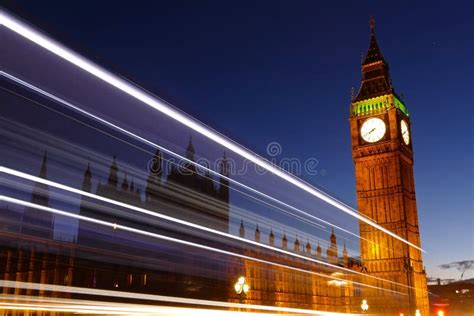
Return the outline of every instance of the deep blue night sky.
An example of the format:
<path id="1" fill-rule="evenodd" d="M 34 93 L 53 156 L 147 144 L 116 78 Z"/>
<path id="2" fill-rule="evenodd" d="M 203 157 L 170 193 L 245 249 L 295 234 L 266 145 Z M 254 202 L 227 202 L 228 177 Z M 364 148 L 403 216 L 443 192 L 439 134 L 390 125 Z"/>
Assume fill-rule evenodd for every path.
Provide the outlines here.
<path id="1" fill-rule="evenodd" d="M 459 272 L 440 270 L 437 265 L 474 258 L 473 161 L 473 116 L 474 47 L 472 13 L 472 1 L 459 1 L 456 5 L 445 2 L 387 2 L 383 4 L 373 1 L 348 3 L 321 1 L 173 1 L 133 2 L 126 6 L 104 1 L 86 2 L 10 2 L 5 5 L 10 10 L 50 33 L 53 37 L 113 70 L 131 79 L 204 122 L 260 154 L 264 154 L 268 143 L 276 140 L 283 146 L 283 156 L 304 159 L 315 156 L 328 174 L 305 178 L 355 206 L 355 182 L 351 154 L 348 118 L 351 87 L 359 88 L 361 55 L 367 50 L 369 35 L 368 18 L 375 15 L 377 37 L 385 58 L 390 64 L 393 83 L 398 94 L 402 94 L 411 114 L 418 204 L 423 249 L 427 250 L 425 261 L 429 276 L 459 278 Z M 474 276 L 471 270 L 464 278 Z"/>

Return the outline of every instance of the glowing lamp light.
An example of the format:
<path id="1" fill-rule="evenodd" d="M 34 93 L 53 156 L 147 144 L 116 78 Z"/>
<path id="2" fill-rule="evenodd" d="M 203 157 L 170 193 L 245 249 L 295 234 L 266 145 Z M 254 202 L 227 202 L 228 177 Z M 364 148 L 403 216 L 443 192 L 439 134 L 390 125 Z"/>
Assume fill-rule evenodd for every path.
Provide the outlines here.
<path id="1" fill-rule="evenodd" d="M 247 294 L 250 288 L 248 284 L 246 282 L 246 278 L 243 276 L 241 276 L 235 284 L 234 287 L 235 292 L 238 294 Z"/>
<path id="2" fill-rule="evenodd" d="M 365 312 L 369 309 L 369 306 L 366 299 L 365 298 L 362 302 L 361 307 L 362 311 Z"/>
<path id="3" fill-rule="evenodd" d="M 445 314 L 443 310 L 438 310 L 437 312 L 437 316 L 445 316 Z"/>
<path id="4" fill-rule="evenodd" d="M 421 316 L 421 313 L 419 309 L 416 309 L 415 314 L 415 316 Z"/>

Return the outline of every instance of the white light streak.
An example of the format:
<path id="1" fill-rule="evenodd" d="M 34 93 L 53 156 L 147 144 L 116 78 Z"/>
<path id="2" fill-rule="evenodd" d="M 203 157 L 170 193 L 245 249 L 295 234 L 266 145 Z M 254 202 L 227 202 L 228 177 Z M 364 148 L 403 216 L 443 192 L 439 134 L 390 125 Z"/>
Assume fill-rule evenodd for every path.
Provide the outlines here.
<path id="1" fill-rule="evenodd" d="M 8 73 L 0 71 L 0 75 L 5 77 L 42 95 L 62 105 L 70 108 L 118 131 L 137 140 L 160 150 L 179 159 L 204 170 L 214 175 L 225 179 L 230 182 L 247 190 L 288 208 L 306 216 L 331 226 L 355 237 L 374 244 L 376 243 L 350 231 L 299 209 L 282 201 L 275 198 L 253 188 L 221 174 L 205 166 L 201 165 L 151 141 L 118 126 L 104 119 L 78 107 L 71 103 L 34 85 Z M 251 198 L 255 199 L 260 202 L 275 208 L 287 214 L 292 215 L 304 221 L 306 220 L 300 217 L 272 204 L 252 196 L 242 191 L 232 188 L 233 190 Z M 312 224 L 320 227 L 324 229 L 325 227 L 317 223 L 309 222 Z"/>
<path id="2" fill-rule="evenodd" d="M 31 181 L 40 183 L 76 194 L 84 196 L 138 212 L 170 221 L 176 223 L 225 237 L 268 249 L 297 258 L 327 266 L 335 269 L 344 271 L 352 274 L 356 274 L 396 285 L 409 288 L 414 288 L 409 286 L 399 283 L 363 273 L 333 264 L 325 261 L 319 260 L 295 253 L 279 248 L 262 243 L 247 239 L 204 226 L 183 220 L 135 206 L 115 200 L 67 186 L 50 180 L 45 179 L 2 166 L 0 166 L 0 173 L 5 173 Z M 32 207 L 36 207 L 48 211 L 54 210 L 50 208 L 46 208 L 32 203 Z M 112 223 L 112 228 L 116 229 L 120 226 L 115 223 Z M 80 216 L 67 213 L 67 216 Z M 12 199 L 1 195 L 0 198 Z M 16 200 L 22 203 L 28 203 L 20 200 Z"/>
<path id="3" fill-rule="evenodd" d="M 226 255 L 248 260 L 275 266 L 299 272 L 306 273 L 323 277 L 340 281 L 349 282 L 358 285 L 366 287 L 378 289 L 402 295 L 407 295 L 407 294 L 400 292 L 375 286 L 354 281 L 350 281 L 332 276 L 327 275 L 290 266 L 269 261 L 216 248 L 167 236 L 119 224 L 96 219 L 95 218 L 74 214 L 54 208 L 40 205 L 2 195 L 0 195 L 0 201 L 5 201 L 11 203 L 44 211 L 92 223 L 112 228 L 115 230 L 121 230 L 145 236 L 163 240 L 201 249 Z M 370 278 L 372 276 L 361 274 Z M 346 269 L 350 272 L 354 272 L 348 269 Z"/>
<path id="4" fill-rule="evenodd" d="M 348 230 L 299 209 L 242 183 L 221 174 L 205 166 L 201 165 L 178 154 L 149 140 L 120 127 L 104 119 L 78 107 L 71 103 L 34 85 L 8 73 L 0 71 L 0 75 L 5 77 L 38 93 L 52 100 L 76 111 L 116 130 L 139 141 L 158 149 L 181 160 L 207 171 L 213 175 L 223 178 L 232 183 L 254 193 L 308 217 L 316 220 L 331 226 L 355 237 L 366 241 L 375 244 L 375 242 L 362 237 Z M 232 189 L 246 196 L 250 197 L 277 209 L 283 212 L 294 216 L 304 221 L 304 219 L 283 209 L 234 188 Z M 310 222 L 311 224 L 325 228 L 324 226 L 317 223 Z"/>
<path id="5" fill-rule="evenodd" d="M 176 297 L 137 293 L 86 288 L 64 286 L 48 284 L 45 284 L 0 280 L 0 287 L 17 288 L 37 290 L 53 291 L 67 293 L 71 293 L 102 296 L 111 297 L 131 299 L 139 299 L 143 300 L 173 303 L 226 308 L 234 308 L 267 311 L 282 312 L 294 314 L 319 315 L 351 315 L 355 316 L 361 314 L 350 314 L 313 310 L 272 306 L 249 304 L 232 303 L 228 302 L 204 300 Z M 94 305 L 94 308 L 99 310 L 98 305 Z M 231 312 L 237 314 L 242 312 Z M 181 314 L 184 315 L 193 315 L 192 314 Z M 196 309 L 187 309 L 193 311 Z M 116 306 L 117 304 L 112 305 Z"/>
<path id="6" fill-rule="evenodd" d="M 233 152 L 250 161 L 308 193 L 320 199 L 346 213 L 378 229 L 410 246 L 423 252 L 424 250 L 387 229 L 359 214 L 358 211 L 332 197 L 271 163 L 240 145 L 230 140 L 219 133 L 192 118 L 156 97 L 151 94 L 140 89 L 123 79 L 102 68 L 62 45 L 54 41 L 3 11 L 0 11 L 0 24 L 69 62 L 127 94 L 131 96 L 186 126 Z"/>
<path id="7" fill-rule="evenodd" d="M 133 314 L 143 314 L 164 315 L 168 316 L 175 315 L 243 315 L 268 316 L 276 314 L 249 312 L 241 312 L 235 311 L 198 308 L 175 307 L 167 306 L 149 305 L 99 301 L 93 301 L 73 299 L 66 299 L 43 297 L 39 298 L 32 296 L 22 296 L 0 295 L 0 299 L 13 301 L 13 303 L 5 302 L 0 302 L 0 307 L 12 310 L 29 310 L 56 311 L 93 314 L 118 314 L 122 315 Z"/>

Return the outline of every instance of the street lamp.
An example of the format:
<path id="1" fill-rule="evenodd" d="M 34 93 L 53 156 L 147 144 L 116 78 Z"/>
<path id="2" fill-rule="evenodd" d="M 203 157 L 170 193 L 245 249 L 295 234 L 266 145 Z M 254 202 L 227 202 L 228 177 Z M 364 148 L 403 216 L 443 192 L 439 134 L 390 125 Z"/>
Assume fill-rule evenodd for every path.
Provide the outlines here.
<path id="1" fill-rule="evenodd" d="M 369 306 L 366 299 L 365 299 L 362 301 L 361 308 L 363 312 L 363 313 L 367 312 L 367 311 L 369 308 Z"/>
<path id="2" fill-rule="evenodd" d="M 243 296 L 247 294 L 250 288 L 246 281 L 246 279 L 244 276 L 240 276 L 237 281 L 234 285 L 234 289 L 236 293 L 240 295 L 240 303 L 243 303 Z"/>
<path id="3" fill-rule="evenodd" d="M 415 314 L 415 316 L 421 316 L 421 313 L 419 309 L 416 309 Z"/>

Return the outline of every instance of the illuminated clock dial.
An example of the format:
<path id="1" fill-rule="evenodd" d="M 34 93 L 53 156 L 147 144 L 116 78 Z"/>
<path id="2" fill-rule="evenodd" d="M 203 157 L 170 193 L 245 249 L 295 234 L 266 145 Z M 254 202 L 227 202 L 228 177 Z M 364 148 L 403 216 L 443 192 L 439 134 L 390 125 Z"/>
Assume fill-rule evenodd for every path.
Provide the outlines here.
<path id="1" fill-rule="evenodd" d="M 369 118 L 363 123 L 360 131 L 361 135 L 362 138 L 366 141 L 370 143 L 373 143 L 378 141 L 384 137 L 386 130 L 386 126 L 383 120 L 379 118 Z"/>
<path id="2" fill-rule="evenodd" d="M 401 134 L 404 142 L 407 146 L 410 142 L 410 136 L 407 123 L 405 122 L 407 121 L 402 120 L 401 123 Z"/>

